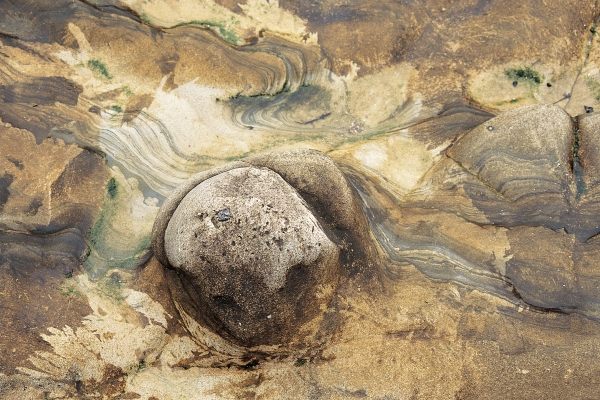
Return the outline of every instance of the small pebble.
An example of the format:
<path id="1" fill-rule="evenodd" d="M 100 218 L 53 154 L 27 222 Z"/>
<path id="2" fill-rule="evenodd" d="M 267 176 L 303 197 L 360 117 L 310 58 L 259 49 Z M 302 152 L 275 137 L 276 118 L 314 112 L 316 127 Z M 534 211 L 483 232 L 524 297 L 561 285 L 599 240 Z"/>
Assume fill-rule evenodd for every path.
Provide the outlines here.
<path id="1" fill-rule="evenodd" d="M 517 82 L 516 80 L 512 82 L 512 86 L 515 87 L 518 85 L 518 80 Z"/>
<path id="2" fill-rule="evenodd" d="M 225 208 L 217 212 L 217 220 L 220 222 L 224 222 L 229 220 L 232 216 L 230 211 L 229 208 Z"/>
<path id="3" fill-rule="evenodd" d="M 592 113 L 594 112 L 594 108 L 590 106 L 585 106 L 584 104 L 584 109 L 586 113 Z"/>
<path id="4" fill-rule="evenodd" d="M 487 130 L 489 131 L 493 131 L 494 129 L 494 127 L 490 125 L 491 126 L 487 126 Z"/>

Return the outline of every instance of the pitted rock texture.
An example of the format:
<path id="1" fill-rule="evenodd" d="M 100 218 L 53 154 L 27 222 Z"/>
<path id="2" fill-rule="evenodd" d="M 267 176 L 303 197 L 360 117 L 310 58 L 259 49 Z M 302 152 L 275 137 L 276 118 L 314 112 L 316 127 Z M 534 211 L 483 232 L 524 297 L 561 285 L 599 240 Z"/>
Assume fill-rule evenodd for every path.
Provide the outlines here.
<path id="1" fill-rule="evenodd" d="M 227 338 L 244 345 L 273 344 L 290 339 L 301 325 L 317 315 L 320 307 L 327 298 L 337 274 L 339 249 L 329 238 L 302 198 L 281 176 L 269 169 L 250 166 L 232 169 L 204 180 L 186 194 L 173 213 L 165 231 L 164 248 L 169 264 L 185 276 L 195 291 L 195 297 L 205 314 L 201 317 L 217 331 Z"/>

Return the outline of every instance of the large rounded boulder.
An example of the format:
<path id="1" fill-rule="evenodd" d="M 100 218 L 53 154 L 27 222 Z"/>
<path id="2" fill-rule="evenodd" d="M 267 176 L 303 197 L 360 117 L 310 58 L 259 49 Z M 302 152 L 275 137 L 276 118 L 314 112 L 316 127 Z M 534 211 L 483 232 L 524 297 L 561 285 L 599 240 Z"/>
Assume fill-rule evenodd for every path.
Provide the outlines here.
<path id="1" fill-rule="evenodd" d="M 186 275 L 196 289 L 196 295 L 219 330 L 242 343 L 250 345 L 268 343 L 290 336 L 290 330 L 311 317 L 318 311 L 317 299 L 326 297 L 336 276 L 339 254 L 339 249 L 327 236 L 320 224 L 300 195 L 276 173 L 266 168 L 244 167 L 230 170 L 201 182 L 185 196 L 171 217 L 165 233 L 165 252 L 171 266 Z"/>
<path id="2" fill-rule="evenodd" d="M 301 150 L 255 157 L 198 174 L 172 193 L 162 206 L 154 226 L 153 245 L 156 257 L 166 266 L 172 294 L 180 309 L 204 326 L 229 341 L 247 347 L 295 342 L 318 330 L 319 320 L 331 299 L 340 276 L 351 276 L 367 267 L 355 257 L 364 253 L 362 242 L 366 242 L 358 232 L 366 232 L 365 222 L 344 175 L 330 159 L 318 152 Z"/>

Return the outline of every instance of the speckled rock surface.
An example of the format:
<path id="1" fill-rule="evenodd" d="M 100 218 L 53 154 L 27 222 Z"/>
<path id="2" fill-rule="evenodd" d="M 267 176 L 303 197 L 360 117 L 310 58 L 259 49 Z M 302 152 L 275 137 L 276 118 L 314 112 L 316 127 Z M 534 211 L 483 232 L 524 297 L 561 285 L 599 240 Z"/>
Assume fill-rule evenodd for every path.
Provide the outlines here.
<path id="1" fill-rule="evenodd" d="M 173 214 L 165 232 L 165 250 L 170 265 L 185 275 L 191 282 L 213 328 L 241 344 L 250 345 L 275 343 L 293 336 L 295 328 L 315 315 L 324 301 L 336 276 L 339 250 L 326 234 L 299 194 L 276 173 L 266 168 L 245 167 L 230 170 L 203 181 L 185 196 Z"/>

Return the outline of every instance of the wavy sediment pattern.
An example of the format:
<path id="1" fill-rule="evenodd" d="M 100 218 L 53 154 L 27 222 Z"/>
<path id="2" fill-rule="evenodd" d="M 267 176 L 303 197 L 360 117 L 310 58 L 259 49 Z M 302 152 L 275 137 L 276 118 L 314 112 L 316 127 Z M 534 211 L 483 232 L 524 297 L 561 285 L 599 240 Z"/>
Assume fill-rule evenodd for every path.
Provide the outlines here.
<path id="1" fill-rule="evenodd" d="M 432 278 L 452 281 L 494 294 L 517 304 L 522 304 L 535 310 L 579 313 L 596 320 L 600 318 L 598 302 L 592 293 L 597 278 L 589 261 L 596 252 L 599 221 L 594 212 L 597 206 L 594 191 L 580 193 L 576 180 L 582 179 L 586 182 L 595 179 L 596 151 L 589 147 L 595 131 L 595 117 L 583 117 L 583 123 L 575 122 L 558 107 L 536 106 L 516 110 L 492 119 L 464 135 L 446 151 L 442 163 L 456 164 L 459 174 L 452 173 L 452 168 L 431 169 L 421 182 L 421 188 L 398 198 L 384 188 L 351 172 L 351 180 L 362 200 L 373 231 L 382 247 L 391 259 L 405 265 L 413 265 Z M 572 146 L 575 134 L 585 138 L 575 157 L 581 157 L 583 178 L 576 177 L 570 164 L 574 162 Z M 498 158 L 507 159 L 499 164 Z"/>
<path id="2" fill-rule="evenodd" d="M 0 397 L 5 398 L 323 398 L 409 398 L 414 399 L 597 398 L 598 355 L 600 349 L 599 188 L 600 95 L 598 5 L 593 0 L 472 2 L 348 2 L 151 0 L 23 1 L 0 2 L 0 327 Z M 299 176 L 292 160 L 264 154 L 293 149 L 315 149 L 327 154 L 342 171 L 368 220 L 368 228 L 357 225 L 355 242 L 340 243 L 349 250 L 348 269 L 325 310 L 311 346 L 246 348 L 232 344 L 196 320 L 173 294 L 190 288 L 169 285 L 174 271 L 161 265 L 149 248 L 152 226 L 163 200 L 195 174 L 233 161 L 276 162 L 287 181 Z M 332 194 L 334 185 L 322 185 L 328 190 L 318 212 L 333 219 L 349 202 Z M 311 199 L 306 180 L 297 179 L 300 194 Z M 301 172 L 327 180 L 327 171 L 307 169 Z"/>
<path id="3" fill-rule="evenodd" d="M 155 193 L 163 196 L 195 172 L 257 152 L 294 146 L 318 148 L 327 152 L 349 141 L 355 142 L 388 132 L 392 127 L 409 126 L 419 120 L 422 106 L 418 99 L 400 98 L 371 126 L 365 125 L 359 115 L 352 114 L 350 109 L 353 99 L 344 80 L 319 66 L 313 74 L 309 70 L 298 80 L 294 80 L 294 74 L 285 78 L 286 84 L 294 86 L 274 95 L 249 96 L 237 95 L 232 97 L 224 90 L 189 82 L 170 90 L 166 90 L 167 79 L 162 80 L 150 104 L 142 110 L 132 111 L 113 109 L 100 109 L 90 101 L 88 107 L 99 114 L 71 131 L 77 142 L 105 153 L 109 159 L 142 182 Z M 411 75 L 404 72 L 401 89 L 405 87 Z M 70 141 L 69 136 L 59 131 L 57 135 Z"/>

